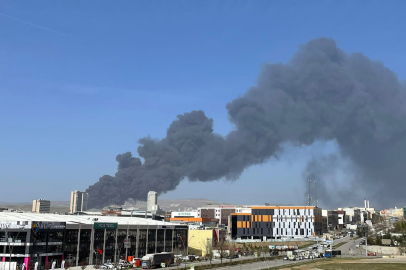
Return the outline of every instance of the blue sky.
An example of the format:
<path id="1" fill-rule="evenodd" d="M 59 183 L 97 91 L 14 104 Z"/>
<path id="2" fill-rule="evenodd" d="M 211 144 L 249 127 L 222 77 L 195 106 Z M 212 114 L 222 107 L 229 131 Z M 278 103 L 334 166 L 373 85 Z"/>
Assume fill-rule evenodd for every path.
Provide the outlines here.
<path id="1" fill-rule="evenodd" d="M 196 109 L 201 109 L 214 119 L 215 132 L 225 135 L 233 128 L 227 118 L 226 104 L 255 84 L 262 63 L 286 62 L 296 50 L 298 45 L 321 36 L 333 37 L 346 52 L 362 52 L 372 59 L 382 61 L 402 79 L 406 78 L 405 52 L 406 40 L 404 33 L 406 1 L 398 1 L 8 1 L 0 1 L 0 181 L 3 192 L 0 201 L 27 201 L 38 198 L 57 200 L 68 200 L 70 190 L 84 190 L 104 174 L 114 174 L 116 170 L 115 156 L 126 151 L 136 152 L 138 138 L 148 135 L 158 139 L 163 137 L 169 124 L 179 114 Z M 304 188 L 301 174 L 306 162 L 320 152 L 335 152 L 335 143 L 320 143 L 315 146 L 303 148 L 288 147 L 279 160 L 272 159 L 265 164 L 251 167 L 235 182 L 190 183 L 185 180 L 176 191 L 165 194 L 161 198 L 205 198 L 236 203 L 304 203 Z"/>

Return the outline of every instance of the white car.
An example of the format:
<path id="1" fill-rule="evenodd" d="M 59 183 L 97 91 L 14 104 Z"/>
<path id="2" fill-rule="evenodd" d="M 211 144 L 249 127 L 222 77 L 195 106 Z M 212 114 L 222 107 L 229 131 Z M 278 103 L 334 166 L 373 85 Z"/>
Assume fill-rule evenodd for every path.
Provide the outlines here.
<path id="1" fill-rule="evenodd" d="M 102 269 L 112 269 L 114 267 L 113 264 L 109 263 L 106 263 L 102 265 L 101 268 Z"/>

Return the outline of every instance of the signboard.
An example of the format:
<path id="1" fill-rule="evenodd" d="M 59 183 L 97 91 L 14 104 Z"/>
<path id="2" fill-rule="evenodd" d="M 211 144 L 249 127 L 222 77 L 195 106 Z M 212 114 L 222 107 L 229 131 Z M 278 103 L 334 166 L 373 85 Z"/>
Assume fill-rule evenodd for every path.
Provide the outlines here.
<path id="1" fill-rule="evenodd" d="M 197 218 L 198 216 L 198 212 L 172 212 L 171 215 L 172 218 L 181 217 L 192 217 Z"/>
<path id="2" fill-rule="evenodd" d="M 165 263 L 161 263 L 161 268 L 165 268 L 166 266 L 166 264 Z"/>
<path id="3" fill-rule="evenodd" d="M 94 229 L 117 229 L 117 223 L 103 223 L 95 222 L 94 225 Z"/>
<path id="4" fill-rule="evenodd" d="M 159 229 L 173 229 L 173 226 L 169 225 L 170 226 L 166 225 L 163 225 L 159 226 Z"/>
<path id="5" fill-rule="evenodd" d="M 125 239 L 124 242 L 124 248 L 128 249 L 131 248 L 131 240 L 129 239 Z"/>
<path id="6" fill-rule="evenodd" d="M 64 222 L 39 222 L 34 221 L 32 224 L 31 228 L 34 233 L 36 233 L 40 231 L 40 230 L 49 229 L 47 230 L 54 229 L 65 229 L 66 227 L 66 223 Z"/>
<path id="7" fill-rule="evenodd" d="M 0 221 L 0 229 L 30 229 L 31 227 L 31 222 L 26 221 L 24 222 L 18 222 L 21 224 L 17 224 L 17 222 L 5 221 Z"/>
<path id="8" fill-rule="evenodd" d="M 186 226 L 175 226 L 175 229 L 178 230 L 188 230 L 188 226 L 184 227 Z"/>

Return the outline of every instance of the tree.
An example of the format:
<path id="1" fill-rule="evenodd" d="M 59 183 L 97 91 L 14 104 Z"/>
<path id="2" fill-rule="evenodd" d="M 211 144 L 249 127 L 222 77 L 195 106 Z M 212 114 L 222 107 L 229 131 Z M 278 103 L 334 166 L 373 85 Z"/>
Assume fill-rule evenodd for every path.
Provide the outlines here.
<path id="1" fill-rule="evenodd" d="M 175 262 L 175 263 L 177 267 L 178 270 L 180 265 L 181 265 L 182 261 L 183 260 L 179 257 L 176 257 Z"/>
<path id="2" fill-rule="evenodd" d="M 80 264 L 80 266 L 82 270 L 86 269 L 87 265 L 88 267 L 88 262 L 86 261 L 82 261 Z"/>
<path id="3" fill-rule="evenodd" d="M 212 264 L 213 256 L 214 256 L 213 251 L 213 245 L 211 240 L 208 240 L 203 243 L 202 244 L 203 248 L 205 252 L 205 260 L 209 260 L 210 266 L 211 268 Z"/>
<path id="4" fill-rule="evenodd" d="M 236 246 L 235 242 L 230 242 L 229 247 L 229 254 L 228 254 L 230 259 L 230 263 L 231 265 L 233 258 L 234 260 L 234 256 L 236 255 Z"/>
<path id="5" fill-rule="evenodd" d="M 217 243 L 217 250 L 218 250 L 221 262 L 221 266 L 222 264 L 223 258 L 226 258 L 227 256 L 228 243 L 226 241 L 222 240 Z"/>
<path id="6" fill-rule="evenodd" d="M 171 265 L 172 259 L 171 258 L 167 258 L 166 260 L 165 258 L 165 265 L 166 267 L 170 267 Z"/>
<path id="7" fill-rule="evenodd" d="M 269 246 L 265 243 L 263 243 L 260 247 L 260 249 L 262 257 L 264 257 L 266 260 L 267 255 L 269 252 Z"/>

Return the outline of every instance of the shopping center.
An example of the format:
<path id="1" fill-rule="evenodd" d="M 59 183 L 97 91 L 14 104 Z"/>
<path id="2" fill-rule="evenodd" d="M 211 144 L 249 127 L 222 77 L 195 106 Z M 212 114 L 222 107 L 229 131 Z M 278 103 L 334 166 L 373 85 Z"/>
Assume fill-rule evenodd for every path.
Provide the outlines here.
<path id="1" fill-rule="evenodd" d="M 9 261 L 16 262 L 20 266 L 23 262 L 27 266 L 38 261 L 40 269 L 50 262 L 56 262 L 56 267 L 60 267 L 62 260 L 69 262 L 72 266 L 79 265 L 83 261 L 92 264 L 104 263 L 109 260 L 113 262 L 121 258 L 131 257 L 138 258 L 150 253 L 171 252 L 177 250 L 187 250 L 188 227 L 184 225 L 136 217 L 89 216 L 85 215 L 67 215 L 0 212 L 0 259 L 4 262 Z"/>

